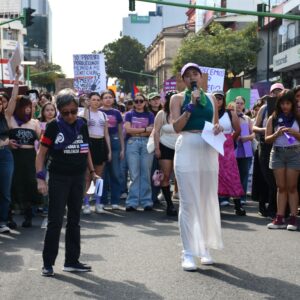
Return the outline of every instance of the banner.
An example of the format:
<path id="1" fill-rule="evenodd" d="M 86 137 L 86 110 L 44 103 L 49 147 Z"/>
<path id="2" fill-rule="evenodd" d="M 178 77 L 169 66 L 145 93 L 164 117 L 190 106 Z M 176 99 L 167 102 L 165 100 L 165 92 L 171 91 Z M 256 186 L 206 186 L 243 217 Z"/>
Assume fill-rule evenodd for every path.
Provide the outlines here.
<path id="1" fill-rule="evenodd" d="M 210 93 L 217 90 L 223 90 L 225 74 L 225 69 L 215 68 L 204 67 L 200 66 L 202 73 L 207 74 L 208 78 L 207 83 L 207 92 Z"/>
<path id="2" fill-rule="evenodd" d="M 96 92 L 100 92 L 106 89 L 106 74 L 105 69 L 104 54 L 82 54 L 80 55 L 73 55 L 74 73 L 74 86 L 75 90 L 81 94 L 84 93 Z"/>

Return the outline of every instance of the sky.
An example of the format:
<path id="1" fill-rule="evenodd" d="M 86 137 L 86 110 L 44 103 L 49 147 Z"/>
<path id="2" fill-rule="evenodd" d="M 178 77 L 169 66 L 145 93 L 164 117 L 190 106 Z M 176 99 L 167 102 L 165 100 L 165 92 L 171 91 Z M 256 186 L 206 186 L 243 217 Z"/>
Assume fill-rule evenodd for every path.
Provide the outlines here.
<path id="1" fill-rule="evenodd" d="M 101 50 L 106 44 L 118 39 L 122 30 L 122 18 L 128 16 L 129 12 L 129 0 L 78 0 L 74 1 L 60 0 L 48 0 L 52 11 L 52 59 L 53 63 L 60 65 L 67 77 L 73 77 L 73 54 L 86 54 L 90 53 L 94 50 Z M 155 4 L 136 2 L 136 12 L 140 15 L 147 15 L 149 11 L 155 10 Z"/>

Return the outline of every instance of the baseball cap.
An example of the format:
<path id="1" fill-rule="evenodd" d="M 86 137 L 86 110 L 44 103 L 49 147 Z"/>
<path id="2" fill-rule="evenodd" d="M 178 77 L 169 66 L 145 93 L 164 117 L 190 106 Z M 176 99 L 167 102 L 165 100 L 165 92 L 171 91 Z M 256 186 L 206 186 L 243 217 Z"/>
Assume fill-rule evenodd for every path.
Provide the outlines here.
<path id="1" fill-rule="evenodd" d="M 275 90 L 275 89 L 279 89 L 284 90 L 284 87 L 282 83 L 275 83 L 271 86 L 270 91 L 271 92 Z"/>
<path id="2" fill-rule="evenodd" d="M 221 90 L 216 90 L 215 92 L 214 90 L 212 94 L 215 95 L 220 95 L 224 97 L 224 92 Z"/>
<path id="3" fill-rule="evenodd" d="M 157 93 L 157 92 L 153 92 L 148 94 L 148 99 L 150 100 L 156 97 L 160 97 L 159 98 L 161 97 L 160 94 Z"/>
<path id="4" fill-rule="evenodd" d="M 181 74 L 182 78 L 187 69 L 192 68 L 198 69 L 196 70 L 199 71 L 201 75 L 202 73 L 201 69 L 199 65 L 195 63 L 191 63 L 191 62 L 186 64 L 182 67 L 181 72 Z"/>

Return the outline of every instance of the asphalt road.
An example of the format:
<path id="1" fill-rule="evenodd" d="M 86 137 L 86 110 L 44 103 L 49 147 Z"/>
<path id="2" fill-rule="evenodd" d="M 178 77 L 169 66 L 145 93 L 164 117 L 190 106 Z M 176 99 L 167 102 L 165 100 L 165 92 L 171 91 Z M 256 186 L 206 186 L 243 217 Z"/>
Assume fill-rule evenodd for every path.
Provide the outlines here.
<path id="1" fill-rule="evenodd" d="M 82 216 L 82 254 L 81 261 L 92 265 L 94 272 L 82 274 L 65 273 L 61 270 L 64 258 L 64 229 L 61 236 L 60 252 L 54 269 L 56 274 L 52 279 L 40 276 L 42 261 L 41 252 L 43 244 L 44 229 L 39 228 L 43 220 L 40 216 L 34 219 L 34 227 L 29 229 L 18 228 L 9 235 L 0 235 L 0 300 L 29 299 L 156 299 L 300 299 L 300 232 L 289 232 L 285 230 L 269 230 L 265 227 L 269 220 L 259 217 L 256 213 L 258 204 L 251 202 L 246 207 L 248 213 L 247 217 L 238 217 L 233 214 L 232 207 L 222 210 L 223 235 L 225 247 L 223 251 L 211 251 L 216 263 L 212 266 L 200 266 L 197 272 L 183 272 L 180 264 L 181 246 L 176 219 L 167 218 L 163 210 L 158 209 L 152 212 L 142 212 L 108 211 L 102 215 Z M 21 224 L 21 216 L 17 216 L 17 222 Z"/>

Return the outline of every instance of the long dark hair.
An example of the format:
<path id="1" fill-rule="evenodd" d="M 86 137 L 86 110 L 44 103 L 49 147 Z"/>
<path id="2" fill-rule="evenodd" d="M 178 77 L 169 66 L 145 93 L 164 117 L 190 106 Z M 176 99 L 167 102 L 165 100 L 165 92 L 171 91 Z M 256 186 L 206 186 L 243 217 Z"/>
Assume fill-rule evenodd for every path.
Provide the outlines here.
<path id="1" fill-rule="evenodd" d="M 179 92 L 175 90 L 172 90 L 168 91 L 165 95 L 165 101 L 163 109 L 166 114 L 166 119 L 168 123 L 168 119 L 170 114 L 170 101 L 172 96 L 178 93 Z"/>
<path id="2" fill-rule="evenodd" d="M 0 112 L 0 119 L 5 117 L 5 110 L 3 106 L 2 97 L 0 97 L 0 101 L 2 105 L 2 110 Z"/>
<path id="3" fill-rule="evenodd" d="M 147 99 L 145 95 L 141 93 L 136 93 L 133 101 L 134 104 L 134 101 L 138 95 L 139 96 L 142 97 L 146 103 L 146 105 L 144 107 L 144 112 L 149 112 L 148 104 L 147 103 Z M 135 111 L 135 106 L 133 108 Z"/>
<path id="4" fill-rule="evenodd" d="M 283 89 L 285 90 L 281 91 L 277 97 L 275 107 L 275 109 L 272 115 L 273 119 L 277 121 L 279 116 L 282 112 L 281 106 L 280 106 L 283 101 L 287 101 L 291 103 L 292 105 L 291 113 L 297 121 L 300 128 L 300 118 L 297 113 L 297 108 L 295 99 L 295 95 L 293 91 L 294 90 Z"/>
<path id="5" fill-rule="evenodd" d="M 31 119 L 31 115 L 28 120 L 28 116 L 26 116 L 25 110 L 28 105 L 31 109 L 31 113 L 32 115 L 32 102 L 29 97 L 30 96 L 20 95 L 17 97 L 16 106 L 14 112 L 14 116 L 25 123 L 26 123 Z"/>
<path id="6" fill-rule="evenodd" d="M 42 122 L 46 122 L 46 119 L 44 115 L 45 110 L 47 106 L 51 105 L 54 109 L 55 113 L 54 118 L 57 116 L 57 112 L 56 108 L 54 104 L 50 102 L 48 102 L 42 107 L 40 121 Z"/>

